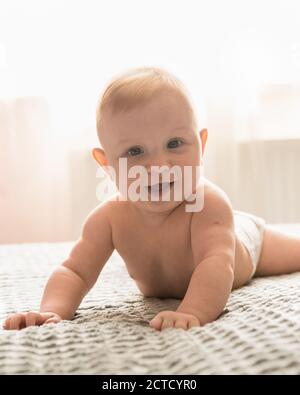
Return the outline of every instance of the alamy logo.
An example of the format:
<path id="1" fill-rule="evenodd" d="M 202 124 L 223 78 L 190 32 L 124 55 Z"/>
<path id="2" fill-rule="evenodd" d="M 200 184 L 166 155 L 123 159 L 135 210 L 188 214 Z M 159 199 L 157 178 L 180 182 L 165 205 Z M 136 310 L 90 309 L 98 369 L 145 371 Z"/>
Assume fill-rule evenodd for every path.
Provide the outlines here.
<path id="1" fill-rule="evenodd" d="M 203 179 L 204 171 L 203 166 L 187 166 L 181 167 L 176 165 L 172 167 L 164 166 L 151 166 L 150 174 L 144 166 L 132 166 L 128 171 L 127 158 L 119 158 L 118 177 L 115 170 L 112 166 L 106 166 L 107 175 L 101 168 L 97 169 L 96 177 L 101 180 L 97 188 L 96 193 L 98 200 L 103 200 L 109 197 L 117 191 L 116 184 L 120 193 L 119 200 L 142 201 L 146 202 L 149 201 L 153 202 L 164 201 L 186 201 L 185 210 L 188 212 L 202 211 L 204 204 L 204 186 Z"/>

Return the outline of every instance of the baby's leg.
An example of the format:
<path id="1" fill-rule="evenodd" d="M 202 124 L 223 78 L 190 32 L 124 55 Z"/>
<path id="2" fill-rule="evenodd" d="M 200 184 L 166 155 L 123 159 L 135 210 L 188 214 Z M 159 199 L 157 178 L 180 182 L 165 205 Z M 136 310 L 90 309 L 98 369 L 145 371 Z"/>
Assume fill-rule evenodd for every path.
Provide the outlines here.
<path id="1" fill-rule="evenodd" d="M 261 255 L 256 271 L 255 276 L 264 276 L 284 274 L 300 271 L 300 235 L 297 237 L 292 235 L 288 235 L 276 230 L 270 226 L 267 225 L 265 231 Z"/>

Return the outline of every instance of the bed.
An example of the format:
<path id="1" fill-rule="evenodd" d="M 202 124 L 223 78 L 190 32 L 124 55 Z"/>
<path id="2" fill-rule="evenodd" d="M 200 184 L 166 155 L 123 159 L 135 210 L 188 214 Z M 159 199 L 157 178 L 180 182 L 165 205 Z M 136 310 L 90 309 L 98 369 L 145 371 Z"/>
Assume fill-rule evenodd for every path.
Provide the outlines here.
<path id="1" fill-rule="evenodd" d="M 115 251 L 104 268 L 95 286 L 82 302 L 74 320 L 38 327 L 31 327 L 18 331 L 5 331 L 0 328 L 0 374 L 30 374 L 34 373 L 79 374 L 300 374 L 300 273 L 255 279 L 248 285 L 233 292 L 221 317 L 213 323 L 186 331 L 179 329 L 168 329 L 159 333 L 149 327 L 148 322 L 158 312 L 165 309 L 175 309 L 180 301 L 175 299 L 146 298 L 141 295 L 134 282 L 128 275 L 122 260 Z M 10 312 L 38 309 L 46 279 L 52 271 L 67 255 L 73 243 L 52 243 L 0 245 L 0 318 L 1 322 Z M 276 225 L 281 229 L 300 235 L 300 225 Z"/>

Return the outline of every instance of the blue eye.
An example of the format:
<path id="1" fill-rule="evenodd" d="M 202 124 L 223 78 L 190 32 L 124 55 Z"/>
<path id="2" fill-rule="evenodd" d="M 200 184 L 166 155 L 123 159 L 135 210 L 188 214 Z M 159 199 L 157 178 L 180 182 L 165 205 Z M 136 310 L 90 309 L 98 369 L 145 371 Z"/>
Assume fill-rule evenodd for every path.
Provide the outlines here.
<path id="1" fill-rule="evenodd" d="M 167 147 L 172 149 L 177 148 L 182 144 L 182 141 L 178 139 L 172 139 L 174 140 L 170 140 L 167 145 Z"/>
<path id="2" fill-rule="evenodd" d="M 131 147 L 127 152 L 128 156 L 137 156 L 143 153 L 144 152 L 142 148 L 141 147 L 137 147 L 138 146 L 134 147 Z"/>

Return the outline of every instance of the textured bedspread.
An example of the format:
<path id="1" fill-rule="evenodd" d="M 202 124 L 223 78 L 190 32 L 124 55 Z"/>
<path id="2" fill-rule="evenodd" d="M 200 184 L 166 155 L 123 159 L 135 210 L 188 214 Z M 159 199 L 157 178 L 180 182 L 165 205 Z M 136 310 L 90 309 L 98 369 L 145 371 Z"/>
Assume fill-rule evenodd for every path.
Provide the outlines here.
<path id="1" fill-rule="evenodd" d="M 152 374 L 300 374 L 300 273 L 254 280 L 248 285 L 232 293 L 225 312 L 217 321 L 200 328 L 193 328 L 188 331 L 173 329 L 157 332 L 148 326 L 149 320 L 158 312 L 165 309 L 175 309 L 180 300 L 168 299 L 144 298 L 128 274 L 120 257 L 115 252 L 104 268 L 93 290 L 86 296 L 74 320 L 38 327 L 30 327 L 20 331 L 5 331 L 0 328 L 0 373 L 35 373 Z M 46 280 L 52 271 L 68 254 L 73 243 L 0 245 L 0 321 L 10 312 L 38 309 L 40 300 Z M 300 226 L 291 229 L 300 234 Z"/>

